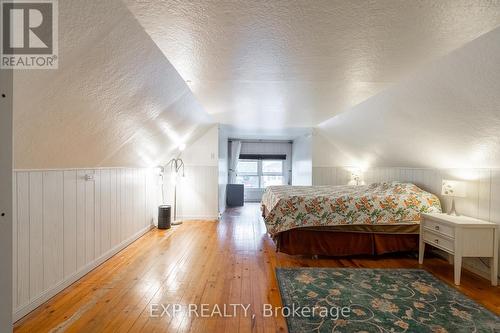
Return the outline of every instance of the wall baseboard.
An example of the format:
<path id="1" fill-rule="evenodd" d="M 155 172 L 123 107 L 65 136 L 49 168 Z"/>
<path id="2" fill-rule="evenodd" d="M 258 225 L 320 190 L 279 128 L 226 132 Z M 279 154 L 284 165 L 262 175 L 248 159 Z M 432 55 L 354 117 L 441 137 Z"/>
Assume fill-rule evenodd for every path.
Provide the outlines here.
<path id="1" fill-rule="evenodd" d="M 215 221 L 219 219 L 218 214 L 216 215 L 210 215 L 192 216 L 180 216 L 179 219 L 181 221 L 201 220 L 213 221 L 215 220 Z"/>
<path id="2" fill-rule="evenodd" d="M 112 257 L 149 231 L 155 227 L 153 226 L 149 226 L 144 228 L 118 245 L 108 251 L 81 269 L 81 270 L 70 276 L 51 288 L 47 290 L 24 306 L 14 310 L 13 315 L 13 321 L 15 322 L 28 314 L 66 288 Z"/>

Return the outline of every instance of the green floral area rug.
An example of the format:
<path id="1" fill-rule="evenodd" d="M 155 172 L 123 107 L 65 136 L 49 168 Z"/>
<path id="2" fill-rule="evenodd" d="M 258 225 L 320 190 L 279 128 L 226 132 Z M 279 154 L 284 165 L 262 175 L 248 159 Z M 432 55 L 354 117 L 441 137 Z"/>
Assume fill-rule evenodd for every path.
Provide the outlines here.
<path id="1" fill-rule="evenodd" d="M 479 305 L 461 293 L 441 282 L 426 271 L 418 269 L 385 269 L 284 268 L 276 270 L 283 303 L 281 314 L 286 317 L 290 333 L 305 332 L 467 332 L 500 332 L 500 317 Z"/>

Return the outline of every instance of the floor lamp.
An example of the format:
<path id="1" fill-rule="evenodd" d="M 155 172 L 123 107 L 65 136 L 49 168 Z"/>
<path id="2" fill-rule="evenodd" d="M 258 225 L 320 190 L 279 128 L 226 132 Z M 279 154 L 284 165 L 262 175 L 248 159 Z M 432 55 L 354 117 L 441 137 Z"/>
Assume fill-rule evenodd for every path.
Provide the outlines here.
<path id="1" fill-rule="evenodd" d="M 173 158 L 173 159 L 169 161 L 167 165 L 170 165 L 171 168 L 172 180 L 174 184 L 174 216 L 172 225 L 178 225 L 182 224 L 182 221 L 177 221 L 177 179 L 179 174 L 182 170 L 182 177 L 185 177 L 184 168 L 184 163 L 182 159 L 180 158 Z"/>
<path id="2" fill-rule="evenodd" d="M 164 205 L 165 203 L 164 190 L 164 174 L 165 170 L 163 166 L 157 166 L 156 168 L 158 175 L 160 178 L 159 186 L 160 184 L 161 186 L 161 205 Z"/>

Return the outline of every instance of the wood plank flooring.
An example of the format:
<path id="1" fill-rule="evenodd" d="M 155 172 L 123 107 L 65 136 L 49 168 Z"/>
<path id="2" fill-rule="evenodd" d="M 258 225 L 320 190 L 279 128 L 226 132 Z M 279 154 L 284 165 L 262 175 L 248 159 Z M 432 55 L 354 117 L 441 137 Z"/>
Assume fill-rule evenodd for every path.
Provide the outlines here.
<path id="1" fill-rule="evenodd" d="M 282 306 L 274 271 L 276 267 L 315 267 L 418 268 L 417 258 L 399 255 L 386 257 L 342 258 L 335 259 L 327 258 L 314 259 L 277 254 L 270 238 L 266 235 L 257 204 L 248 204 L 244 208 L 228 209 L 221 222 L 207 221 L 186 222 L 169 230 L 153 230 L 121 252 L 15 324 L 15 332 L 224 332 L 267 332 L 286 331 L 286 324 L 283 318 L 266 317 L 262 316 L 262 303 Z M 203 318 L 189 315 L 186 308 L 176 316 L 150 317 L 150 304 L 176 304 L 205 304 L 222 306 L 226 304 L 250 304 L 249 316 Z M 457 289 L 496 313 L 500 313 L 500 288 L 491 287 L 488 281 L 464 270 L 461 284 Z M 448 284 L 453 285 L 453 269 L 446 261 L 439 258 L 430 258 L 425 260 L 423 267 Z"/>

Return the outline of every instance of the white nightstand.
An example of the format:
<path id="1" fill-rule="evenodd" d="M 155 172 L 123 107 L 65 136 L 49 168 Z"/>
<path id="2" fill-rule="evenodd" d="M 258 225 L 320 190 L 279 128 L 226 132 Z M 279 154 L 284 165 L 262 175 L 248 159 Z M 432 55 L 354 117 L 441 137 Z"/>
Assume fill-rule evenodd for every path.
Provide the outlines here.
<path id="1" fill-rule="evenodd" d="M 456 286 L 460 284 L 460 278 L 462 262 L 462 257 L 489 257 L 491 264 L 491 282 L 493 286 L 497 286 L 498 264 L 499 226 L 494 223 L 463 216 L 452 216 L 445 214 L 429 214 L 423 213 L 420 229 L 419 264 L 423 263 L 425 244 L 429 244 L 438 248 L 454 256 L 454 278 Z"/>

